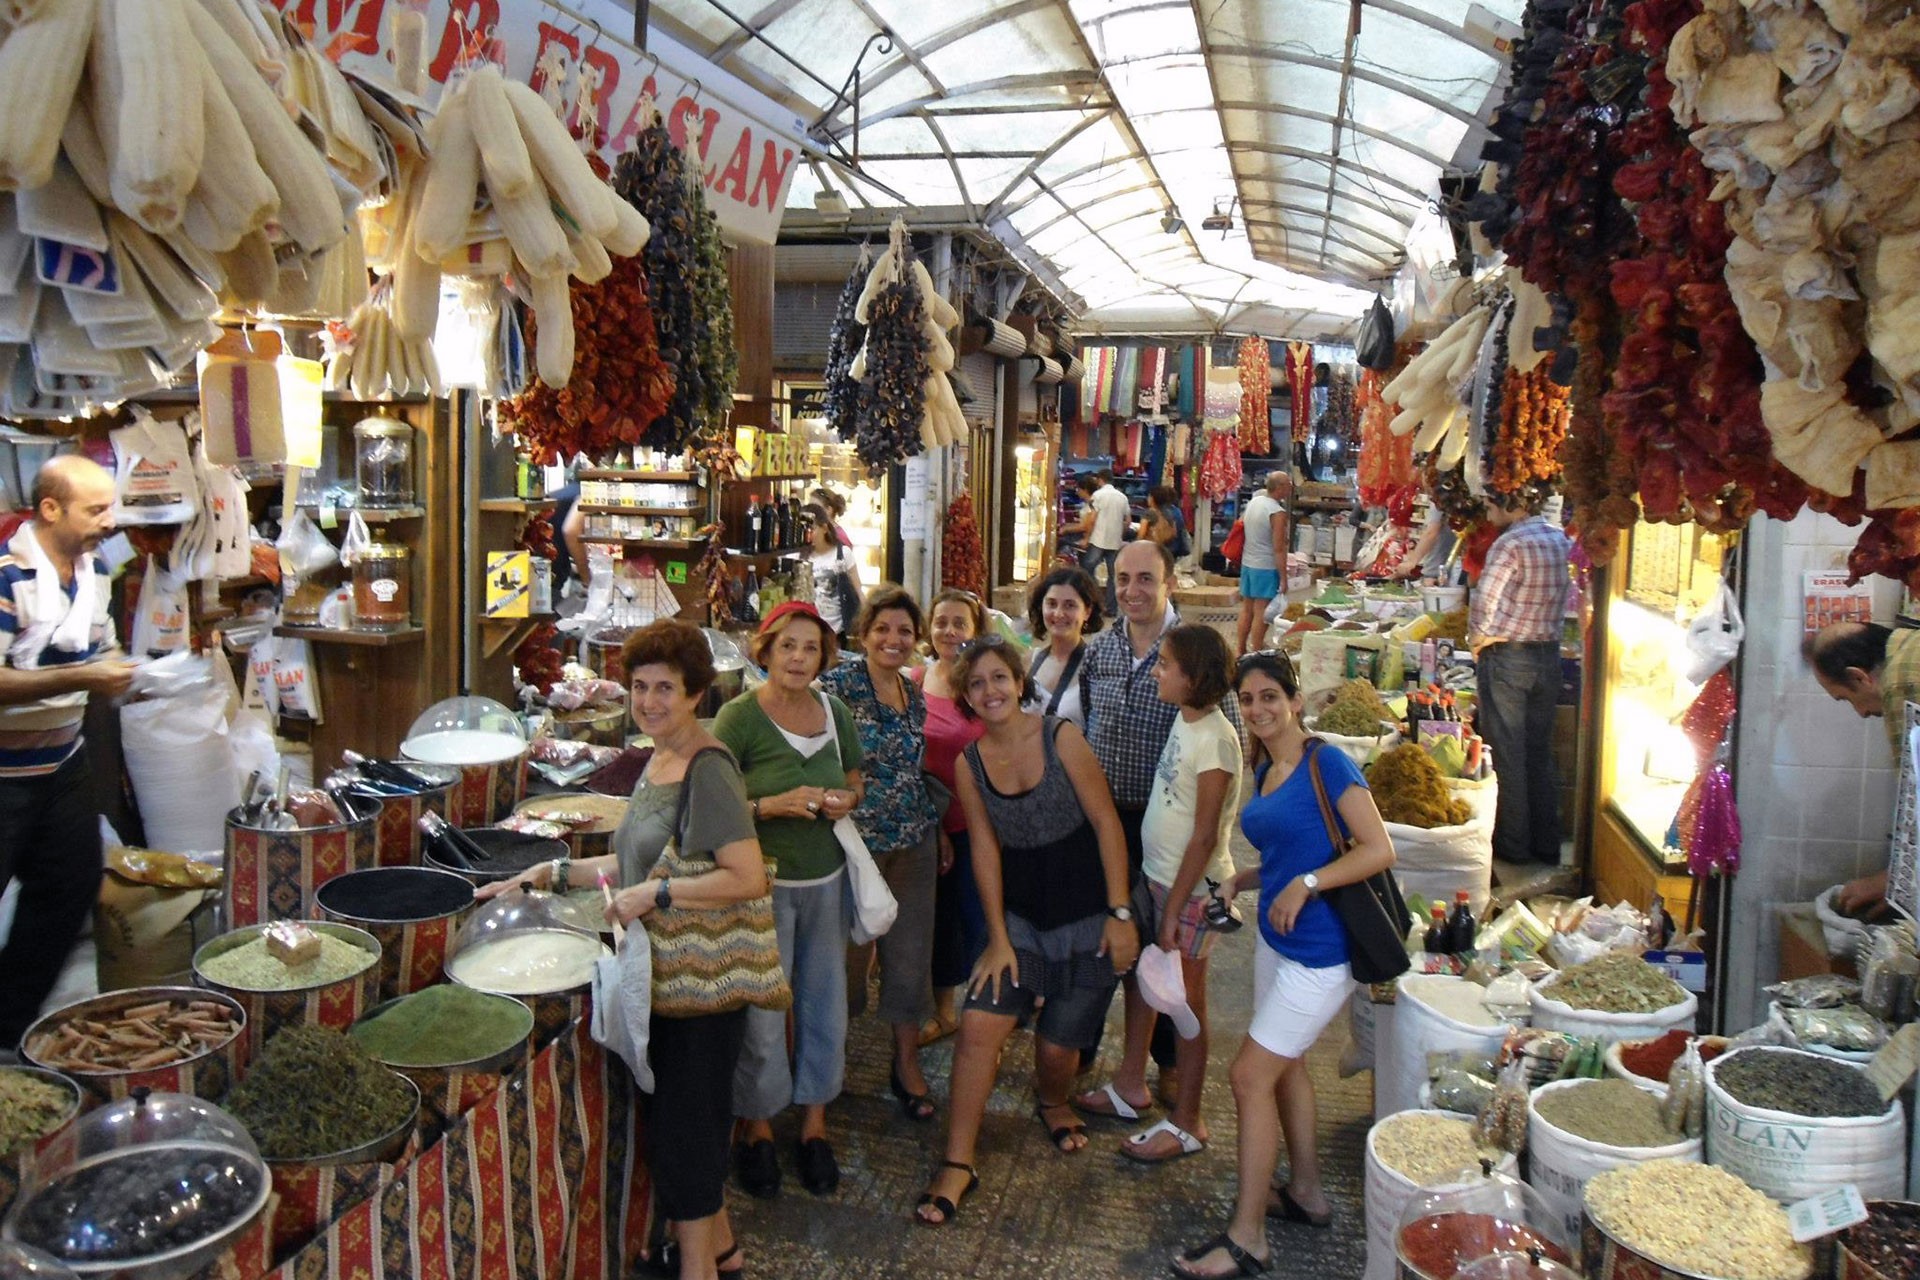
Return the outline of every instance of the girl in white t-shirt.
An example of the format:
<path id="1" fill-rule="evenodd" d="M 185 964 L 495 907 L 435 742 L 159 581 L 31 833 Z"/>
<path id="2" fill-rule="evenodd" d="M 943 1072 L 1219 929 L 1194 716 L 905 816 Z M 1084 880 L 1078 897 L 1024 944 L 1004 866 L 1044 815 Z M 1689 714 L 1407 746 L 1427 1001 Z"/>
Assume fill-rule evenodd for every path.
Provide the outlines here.
<path id="1" fill-rule="evenodd" d="M 1182 708 L 1159 759 L 1142 829 L 1144 883 L 1134 902 L 1145 940 L 1180 956 L 1187 1001 L 1200 1025 L 1196 1037 L 1177 1041 L 1178 1092 L 1168 1117 L 1125 1140 L 1121 1154 L 1142 1163 L 1156 1163 L 1203 1151 L 1208 1137 L 1201 1114 L 1208 1048 L 1206 1002 L 1207 960 L 1215 934 L 1205 923 L 1210 881 L 1225 885 L 1235 873 L 1228 846 L 1244 758 L 1238 733 L 1220 707 L 1231 686 L 1234 663 L 1226 641 L 1211 627 L 1185 624 L 1166 632 L 1154 670 L 1160 699 Z M 1147 1003 L 1133 974 L 1126 979 L 1126 1039 L 1123 1060 L 1110 1085 L 1083 1097 L 1088 1110 L 1134 1120 L 1150 1104 L 1144 1077 L 1155 1012 Z"/>

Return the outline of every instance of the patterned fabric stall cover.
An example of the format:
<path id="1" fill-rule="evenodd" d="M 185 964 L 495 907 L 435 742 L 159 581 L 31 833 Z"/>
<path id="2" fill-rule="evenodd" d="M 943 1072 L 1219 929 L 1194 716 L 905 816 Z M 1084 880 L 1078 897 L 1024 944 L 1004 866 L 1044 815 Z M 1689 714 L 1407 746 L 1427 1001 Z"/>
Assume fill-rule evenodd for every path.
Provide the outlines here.
<path id="1" fill-rule="evenodd" d="M 269 830 L 242 825 L 231 813 L 226 822 L 225 903 L 228 930 L 278 919 L 306 917 L 312 909 L 314 890 L 335 876 L 372 867 L 376 861 L 376 835 L 372 817 L 345 824 L 288 831 Z"/>

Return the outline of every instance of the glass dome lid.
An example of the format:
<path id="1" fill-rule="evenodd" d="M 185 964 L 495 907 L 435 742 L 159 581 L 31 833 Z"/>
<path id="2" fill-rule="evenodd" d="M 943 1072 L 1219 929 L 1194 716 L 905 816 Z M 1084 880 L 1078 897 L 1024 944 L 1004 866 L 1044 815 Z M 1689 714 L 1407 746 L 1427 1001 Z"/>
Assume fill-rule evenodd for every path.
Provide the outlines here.
<path id="1" fill-rule="evenodd" d="M 1568 1265 L 1574 1259 L 1560 1218 L 1537 1192 L 1517 1179 L 1495 1171 L 1490 1162 L 1482 1162 L 1482 1176 L 1466 1184 L 1418 1193 L 1407 1200 L 1395 1232 L 1396 1251 L 1406 1273 L 1428 1280 L 1461 1280 L 1466 1267 L 1501 1252 L 1526 1258 L 1529 1250 L 1538 1249 L 1545 1260 Z"/>
<path id="2" fill-rule="evenodd" d="M 0 1241 L 0 1280 L 76 1280 L 75 1272 L 39 1250 L 12 1241 Z"/>
<path id="3" fill-rule="evenodd" d="M 464 766 L 493 764 L 514 758 L 526 749 L 527 738 L 524 723 L 512 709 L 488 697 L 467 695 L 448 698 L 428 708 L 414 721 L 402 743 L 402 754 L 409 760 L 432 764 Z"/>
<path id="4" fill-rule="evenodd" d="M 44 1149 L 0 1231 L 5 1240 L 40 1251 L 77 1276 L 136 1274 L 144 1280 L 169 1280 L 197 1273 L 259 1216 L 271 1193 L 271 1177 L 251 1136 L 231 1114 L 198 1097 L 136 1088 L 130 1096 L 81 1116 Z M 66 1273 L 24 1271 L 22 1275 Z"/>
<path id="5" fill-rule="evenodd" d="M 744 669 L 748 664 L 748 659 L 737 641 L 723 632 L 709 627 L 702 629 L 711 651 L 716 672 L 726 672 Z"/>
<path id="6" fill-rule="evenodd" d="M 452 980 L 475 989 L 515 996 L 550 994 L 576 989 L 590 981 L 596 960 L 611 953 L 601 941 L 597 922 L 585 907 L 569 897 L 536 890 L 501 894 L 474 912 L 456 936 L 448 954 L 447 971 Z"/>

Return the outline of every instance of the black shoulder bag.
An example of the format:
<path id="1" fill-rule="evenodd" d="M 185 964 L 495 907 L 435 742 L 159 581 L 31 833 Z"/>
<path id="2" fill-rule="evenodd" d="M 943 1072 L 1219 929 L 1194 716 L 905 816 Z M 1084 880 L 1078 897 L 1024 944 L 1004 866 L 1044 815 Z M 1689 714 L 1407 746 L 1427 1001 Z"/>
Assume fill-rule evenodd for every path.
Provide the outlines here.
<path id="1" fill-rule="evenodd" d="M 1323 895 L 1339 917 L 1348 937 L 1351 974 L 1359 983 L 1370 984 L 1391 981 L 1412 968 L 1404 937 L 1412 919 L 1391 869 L 1378 872 L 1362 881 L 1325 890 Z M 1336 860 L 1348 851 L 1349 842 L 1329 798 L 1316 757 L 1325 744 L 1318 738 L 1308 740 L 1306 763 Z"/>

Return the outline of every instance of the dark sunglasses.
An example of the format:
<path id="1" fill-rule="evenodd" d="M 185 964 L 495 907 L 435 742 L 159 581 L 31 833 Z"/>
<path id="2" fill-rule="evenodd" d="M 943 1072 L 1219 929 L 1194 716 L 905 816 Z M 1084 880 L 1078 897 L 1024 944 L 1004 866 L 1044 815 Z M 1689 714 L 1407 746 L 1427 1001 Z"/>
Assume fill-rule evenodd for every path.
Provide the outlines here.
<path id="1" fill-rule="evenodd" d="M 1273 675 L 1283 684 L 1297 685 L 1295 667 L 1289 654 L 1281 649 L 1270 648 L 1250 651 L 1239 658 L 1236 665 L 1236 685 L 1240 676 L 1250 670 L 1261 670 Z"/>

